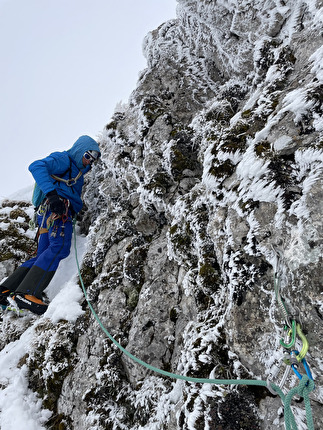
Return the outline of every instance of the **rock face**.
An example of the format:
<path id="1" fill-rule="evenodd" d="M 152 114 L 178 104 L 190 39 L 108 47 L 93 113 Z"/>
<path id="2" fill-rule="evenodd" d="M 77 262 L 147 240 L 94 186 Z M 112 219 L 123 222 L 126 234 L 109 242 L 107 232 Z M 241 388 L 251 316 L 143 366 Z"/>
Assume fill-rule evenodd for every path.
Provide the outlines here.
<path id="1" fill-rule="evenodd" d="M 323 131 L 322 106 L 323 98 L 322 1 L 241 1 L 178 0 L 177 18 L 162 25 L 145 37 L 144 50 L 148 64 L 127 104 L 114 116 L 101 135 L 102 160 L 88 178 L 84 198 L 88 209 L 83 217 L 82 228 L 89 240 L 82 271 L 89 298 L 103 324 L 121 345 L 138 358 L 160 369 L 192 377 L 226 379 L 267 379 L 276 367 L 274 382 L 279 383 L 287 366 L 282 360 L 284 352 L 279 342 L 284 335 L 284 316 L 275 298 L 274 275 L 278 283 L 289 315 L 300 323 L 310 345 L 306 358 L 317 386 L 310 396 L 316 430 L 323 427 L 322 402 L 323 299 L 322 294 L 323 264 Z M 85 313 L 73 324 L 63 321 L 38 327 L 38 339 L 26 358 L 31 388 L 41 396 L 44 407 L 54 412 L 47 428 L 88 430 L 113 429 L 183 429 L 268 430 L 285 428 L 281 401 L 264 388 L 185 383 L 155 374 L 123 355 L 105 336 L 84 302 Z M 293 409 L 299 429 L 306 423 L 304 403 L 294 402 Z M 292 371 L 284 386 L 285 393 L 299 382 Z M 50 375 L 38 369 L 47 365 L 60 369 Z M 45 354 L 48 343 L 52 349 Z"/>

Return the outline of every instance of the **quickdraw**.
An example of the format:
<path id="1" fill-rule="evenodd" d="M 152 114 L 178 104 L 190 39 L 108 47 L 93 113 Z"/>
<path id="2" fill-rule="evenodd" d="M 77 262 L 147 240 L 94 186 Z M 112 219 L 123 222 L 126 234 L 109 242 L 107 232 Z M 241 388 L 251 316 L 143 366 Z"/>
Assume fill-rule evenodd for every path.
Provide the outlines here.
<path id="1" fill-rule="evenodd" d="M 281 345 L 285 348 L 286 352 L 284 360 L 283 360 L 286 365 L 290 366 L 298 378 L 301 380 L 302 376 L 298 370 L 299 363 L 302 363 L 305 371 L 309 379 L 314 380 L 308 364 L 305 358 L 309 348 L 309 345 L 306 337 L 301 329 L 301 325 L 295 321 L 293 321 L 296 325 L 296 331 L 295 335 L 292 334 L 292 338 L 295 338 L 295 341 L 287 345 L 284 344 L 284 342 L 280 341 Z M 302 342 L 302 347 L 300 351 L 295 349 L 296 337 L 296 332 L 299 337 Z"/>
<path id="2" fill-rule="evenodd" d="M 282 339 L 281 341 L 280 339 L 280 344 L 287 350 L 291 349 L 295 346 L 296 340 L 296 334 L 298 335 L 302 342 L 302 346 L 301 351 L 297 353 L 297 361 L 301 362 L 304 357 L 305 357 L 307 352 L 308 352 L 309 346 L 306 336 L 304 334 L 301 329 L 301 325 L 294 320 L 293 321 L 293 329 L 289 331 L 288 335 L 290 336 L 290 334 L 292 339 L 289 344 L 285 344 Z M 286 364 L 290 364 L 287 359 Z"/>
<path id="3" fill-rule="evenodd" d="M 306 337 L 301 329 L 301 325 L 294 320 L 292 322 L 292 329 L 289 330 L 288 335 L 289 338 L 287 343 L 281 339 L 280 343 L 284 349 L 285 353 L 280 362 L 273 365 L 270 373 L 267 379 L 267 386 L 271 393 L 275 395 L 277 394 L 271 388 L 271 383 L 278 375 L 280 371 L 280 366 L 283 362 L 287 366 L 278 387 L 282 390 L 292 369 L 294 373 L 300 380 L 304 377 L 300 374 L 299 367 L 301 363 L 309 380 L 315 381 L 314 380 L 308 364 L 305 358 L 309 348 L 309 345 Z M 302 343 L 302 346 L 300 350 L 296 349 L 296 343 L 298 336 Z M 286 325 L 284 329 L 286 330 Z"/>
<path id="4" fill-rule="evenodd" d="M 308 340 L 302 330 L 301 325 L 295 318 L 291 319 L 288 312 L 284 301 L 280 294 L 280 280 L 278 275 L 276 272 L 274 282 L 276 297 L 278 303 L 283 315 L 285 322 L 284 328 L 285 334 L 284 339 L 280 339 L 280 345 L 285 349 L 285 354 L 278 365 L 276 364 L 272 367 L 271 372 L 267 380 L 267 386 L 272 393 L 276 394 L 271 390 L 270 385 L 271 381 L 277 376 L 280 370 L 280 365 L 283 361 L 287 366 L 283 376 L 279 385 L 281 389 L 285 384 L 291 370 L 292 370 L 301 381 L 303 377 L 299 371 L 299 365 L 302 364 L 308 379 L 314 381 L 308 364 L 305 358 L 309 348 Z M 296 347 L 296 342 L 301 341 L 301 347 L 299 351 Z"/>

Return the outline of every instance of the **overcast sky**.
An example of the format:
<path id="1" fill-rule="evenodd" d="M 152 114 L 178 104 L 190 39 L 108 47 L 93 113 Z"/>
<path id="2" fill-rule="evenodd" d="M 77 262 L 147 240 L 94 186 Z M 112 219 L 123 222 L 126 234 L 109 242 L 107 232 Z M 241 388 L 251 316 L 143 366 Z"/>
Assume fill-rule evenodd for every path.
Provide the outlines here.
<path id="1" fill-rule="evenodd" d="M 142 43 L 146 34 L 168 20 L 176 17 L 176 0 L 0 0 L 0 121 L 1 143 L 0 199 L 9 196 L 14 192 L 33 184 L 33 180 L 27 166 L 33 161 L 43 157 L 56 150 L 67 150 L 81 134 L 87 134 L 95 138 L 109 121 L 118 102 L 127 102 L 130 93 L 135 89 L 139 74 L 146 66 L 146 61 L 142 53 Z"/>

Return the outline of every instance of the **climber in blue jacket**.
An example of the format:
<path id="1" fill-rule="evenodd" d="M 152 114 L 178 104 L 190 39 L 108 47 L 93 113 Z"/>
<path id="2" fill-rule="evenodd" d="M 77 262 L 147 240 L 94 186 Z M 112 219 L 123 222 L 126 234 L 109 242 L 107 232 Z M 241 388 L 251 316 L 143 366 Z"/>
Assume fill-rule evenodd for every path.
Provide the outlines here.
<path id="1" fill-rule="evenodd" d="M 22 309 L 28 309 L 37 314 L 42 314 L 46 311 L 48 306 L 43 302 L 42 294 L 52 279 L 61 260 L 67 257 L 70 252 L 72 237 L 72 217 L 80 211 L 83 205 L 81 198 L 82 189 L 84 182 L 84 174 L 90 170 L 91 164 L 97 160 L 101 154 L 97 141 L 86 135 L 80 137 L 68 151 L 54 152 L 47 157 L 32 163 L 29 168 L 36 182 L 33 198 L 33 202 L 37 209 L 39 231 L 39 237 L 37 255 L 24 263 L 1 284 L 0 304 L 6 304 L 9 295 L 14 299 L 18 307 Z"/>

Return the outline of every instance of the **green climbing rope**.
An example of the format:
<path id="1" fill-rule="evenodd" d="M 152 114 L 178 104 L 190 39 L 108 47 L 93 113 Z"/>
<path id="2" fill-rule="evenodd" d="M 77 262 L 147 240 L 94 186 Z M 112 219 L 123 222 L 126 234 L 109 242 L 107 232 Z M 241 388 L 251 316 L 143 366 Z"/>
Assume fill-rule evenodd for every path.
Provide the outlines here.
<path id="1" fill-rule="evenodd" d="M 73 224 L 74 236 L 74 245 L 76 262 L 80 281 L 84 296 L 93 315 L 102 330 L 112 342 L 116 345 L 118 349 L 133 361 L 154 372 L 173 379 L 183 380 L 188 382 L 199 383 L 204 383 L 220 385 L 247 385 L 268 387 L 268 382 L 263 380 L 227 379 L 214 379 L 190 377 L 169 372 L 155 367 L 147 363 L 136 357 L 120 345 L 104 326 L 88 298 L 82 277 L 77 252 L 75 225 L 76 221 L 75 219 Z M 271 382 L 270 382 L 270 388 L 279 395 L 284 405 L 284 414 L 286 430 L 298 430 L 291 407 L 291 401 L 294 395 L 298 395 L 304 398 L 306 414 L 308 426 L 308 430 L 314 430 L 314 427 L 310 402 L 309 394 L 314 388 L 314 384 L 313 380 L 310 380 L 307 375 L 304 375 L 301 380 L 298 386 L 293 388 L 286 396 L 278 386 Z"/>

